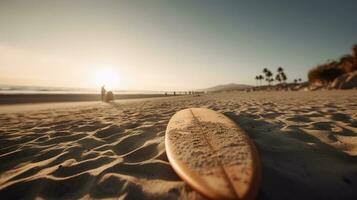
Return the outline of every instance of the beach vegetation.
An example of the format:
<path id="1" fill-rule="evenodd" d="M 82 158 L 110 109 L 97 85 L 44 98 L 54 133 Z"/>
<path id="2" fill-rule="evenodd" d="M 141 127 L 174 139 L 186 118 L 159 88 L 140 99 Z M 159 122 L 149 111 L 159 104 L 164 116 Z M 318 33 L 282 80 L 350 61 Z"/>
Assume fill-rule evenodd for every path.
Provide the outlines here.
<path id="1" fill-rule="evenodd" d="M 273 81 L 274 81 L 273 74 L 269 69 L 265 68 L 264 67 L 263 72 L 265 75 L 265 79 L 267 82 L 269 86 L 270 86 Z"/>
<path id="2" fill-rule="evenodd" d="M 351 54 L 353 55 L 345 55 L 341 57 L 336 61 L 337 60 L 329 60 L 325 63 L 317 66 L 312 69 L 308 72 L 308 79 L 310 83 L 319 83 L 325 85 L 330 83 L 336 79 L 338 77 L 344 74 L 353 72 L 357 70 L 357 44 L 355 44 L 352 48 L 353 53 Z"/>

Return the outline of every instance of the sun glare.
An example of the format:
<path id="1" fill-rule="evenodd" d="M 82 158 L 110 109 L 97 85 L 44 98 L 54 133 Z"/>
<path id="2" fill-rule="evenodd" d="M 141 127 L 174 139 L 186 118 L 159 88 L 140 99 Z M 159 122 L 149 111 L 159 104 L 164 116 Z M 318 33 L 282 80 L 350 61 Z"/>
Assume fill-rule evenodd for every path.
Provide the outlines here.
<path id="1" fill-rule="evenodd" d="M 96 87 L 100 87 L 104 85 L 107 90 L 112 90 L 118 87 L 119 83 L 119 74 L 112 68 L 101 68 L 97 70 L 95 74 L 95 83 Z"/>

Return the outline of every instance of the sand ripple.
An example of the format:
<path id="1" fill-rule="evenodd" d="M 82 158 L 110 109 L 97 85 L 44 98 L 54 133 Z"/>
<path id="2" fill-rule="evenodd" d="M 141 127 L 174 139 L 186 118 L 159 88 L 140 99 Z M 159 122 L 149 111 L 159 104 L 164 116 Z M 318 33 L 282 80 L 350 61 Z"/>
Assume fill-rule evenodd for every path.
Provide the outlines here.
<path id="1" fill-rule="evenodd" d="M 202 199 L 200 195 L 190 189 L 175 173 L 168 162 L 165 152 L 164 141 L 166 126 L 170 118 L 175 112 L 188 107 L 206 107 L 223 113 L 242 126 L 256 143 L 263 162 L 263 183 L 258 199 L 356 199 L 357 195 L 357 114 L 357 93 L 353 91 L 341 92 L 337 91 L 321 92 L 282 92 L 226 93 L 194 97 L 182 97 L 122 103 L 98 104 L 75 108 L 61 108 L 15 113 L 0 114 L 0 199 L 44 198 L 51 199 L 106 198 L 137 199 Z"/>

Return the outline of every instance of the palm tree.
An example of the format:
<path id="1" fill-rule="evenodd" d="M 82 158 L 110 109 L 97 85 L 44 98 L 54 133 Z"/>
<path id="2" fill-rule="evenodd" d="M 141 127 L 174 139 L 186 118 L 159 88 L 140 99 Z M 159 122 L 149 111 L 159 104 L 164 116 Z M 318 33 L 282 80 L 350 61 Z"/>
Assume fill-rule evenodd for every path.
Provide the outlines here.
<path id="1" fill-rule="evenodd" d="M 278 82 L 283 82 L 284 84 L 287 79 L 285 72 L 284 74 L 284 69 L 282 67 L 278 67 L 277 71 L 279 76 L 280 81 Z"/>
<path id="2" fill-rule="evenodd" d="M 277 70 L 279 74 L 283 72 L 283 68 L 281 67 L 280 66 Z"/>
<path id="3" fill-rule="evenodd" d="M 270 70 L 268 70 L 267 75 L 269 83 L 269 86 L 271 82 L 275 80 L 271 78 L 273 75 L 273 74 Z"/>
<path id="4" fill-rule="evenodd" d="M 297 84 L 298 80 L 299 79 L 294 79 L 294 83 Z"/>
<path id="5" fill-rule="evenodd" d="M 256 77 L 255 75 L 256 84 L 258 87 L 258 83 L 259 77 L 258 74 Z"/>
<path id="6" fill-rule="evenodd" d="M 298 80 L 301 84 L 302 80 L 300 77 Z"/>
<path id="7" fill-rule="evenodd" d="M 264 75 L 265 74 L 269 71 L 267 68 L 264 68 L 263 71 Z"/>
<path id="8" fill-rule="evenodd" d="M 285 73 L 283 71 L 281 74 L 282 81 L 285 83 L 287 79 L 287 77 Z"/>
<path id="9" fill-rule="evenodd" d="M 280 74 L 276 74 L 275 79 L 280 83 L 281 83 L 281 79 Z"/>
<path id="10" fill-rule="evenodd" d="M 269 69 L 265 68 L 264 67 L 263 72 L 265 76 L 265 80 L 268 81 L 268 75 L 267 77 L 268 70 Z"/>
<path id="11" fill-rule="evenodd" d="M 271 71 L 266 68 L 264 68 L 263 71 L 264 75 L 265 73 L 266 80 L 270 86 L 271 78 L 273 75 Z"/>
<path id="12" fill-rule="evenodd" d="M 260 85 L 262 85 L 262 80 L 265 78 L 261 75 L 259 75 Z"/>

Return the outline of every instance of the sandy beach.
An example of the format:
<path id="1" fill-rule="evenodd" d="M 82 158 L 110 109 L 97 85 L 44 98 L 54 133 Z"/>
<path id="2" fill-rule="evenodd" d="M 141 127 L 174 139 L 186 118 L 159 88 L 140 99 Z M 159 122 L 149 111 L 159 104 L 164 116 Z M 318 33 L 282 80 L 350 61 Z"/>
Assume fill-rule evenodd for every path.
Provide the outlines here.
<path id="1" fill-rule="evenodd" d="M 27 109 L 15 108 L 20 105 L 0 106 L 0 199 L 32 199 L 36 198 L 53 199 L 90 199 L 105 198 L 128 199 L 205 199 L 193 190 L 175 174 L 166 157 L 164 144 L 165 130 L 170 117 L 179 110 L 190 107 L 203 107 L 212 109 L 224 114 L 241 126 L 253 140 L 257 146 L 263 165 L 263 177 L 258 199 L 357 199 L 357 94 L 356 90 L 344 91 L 282 92 L 231 92 L 203 95 L 199 97 L 185 96 L 132 100 L 121 100 L 110 103 L 95 102 L 87 103 L 70 103 L 53 106 L 47 104 L 27 105 Z"/>

